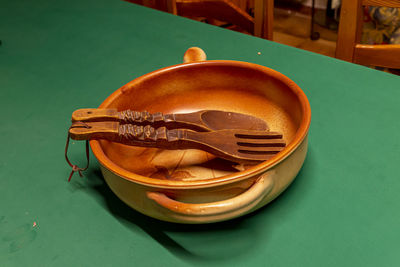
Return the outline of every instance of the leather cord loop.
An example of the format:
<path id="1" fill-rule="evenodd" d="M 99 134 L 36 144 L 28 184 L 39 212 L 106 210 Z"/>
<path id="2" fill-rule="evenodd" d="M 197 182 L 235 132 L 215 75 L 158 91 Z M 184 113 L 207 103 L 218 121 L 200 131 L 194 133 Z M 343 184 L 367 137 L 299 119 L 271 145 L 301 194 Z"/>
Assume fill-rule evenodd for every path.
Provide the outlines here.
<path id="1" fill-rule="evenodd" d="M 83 171 L 85 171 L 89 166 L 89 143 L 87 139 L 86 141 L 86 156 L 87 162 L 86 167 L 82 168 L 74 164 L 72 164 L 68 157 L 68 153 L 67 155 L 69 145 L 70 137 L 69 129 L 73 128 L 82 127 L 86 128 L 90 128 L 86 123 L 82 122 L 74 122 L 68 130 L 67 141 L 66 140 L 65 153 L 65 159 L 72 169 L 68 179 L 68 181 L 69 183 L 72 177 L 75 172 L 78 172 L 81 177 L 83 177 L 82 172 Z"/>

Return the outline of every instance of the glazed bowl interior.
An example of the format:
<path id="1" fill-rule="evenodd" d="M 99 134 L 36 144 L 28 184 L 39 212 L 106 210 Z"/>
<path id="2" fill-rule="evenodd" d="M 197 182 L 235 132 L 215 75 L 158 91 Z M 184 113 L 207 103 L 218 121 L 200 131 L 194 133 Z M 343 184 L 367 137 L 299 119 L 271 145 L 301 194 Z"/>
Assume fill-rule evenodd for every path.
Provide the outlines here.
<path id="1" fill-rule="evenodd" d="M 123 178 L 146 184 L 170 185 L 195 184 L 205 184 L 211 182 L 225 181 L 250 175 L 278 163 L 291 153 L 306 136 L 310 120 L 309 104 L 304 94 L 296 84 L 282 74 L 265 67 L 249 63 L 232 61 L 205 61 L 205 62 L 182 64 L 162 69 L 148 74 L 134 80 L 116 91 L 101 104 L 100 108 L 116 108 L 120 110 L 131 109 L 131 110 L 168 113 L 177 113 L 192 112 L 204 109 L 230 111 L 248 114 L 264 119 L 267 123 L 271 131 L 281 131 L 288 146 L 274 158 L 256 165 L 240 165 L 217 158 L 210 154 L 199 150 L 164 150 L 153 148 L 146 148 L 134 147 L 106 141 L 91 141 L 92 150 L 102 165 Z"/>

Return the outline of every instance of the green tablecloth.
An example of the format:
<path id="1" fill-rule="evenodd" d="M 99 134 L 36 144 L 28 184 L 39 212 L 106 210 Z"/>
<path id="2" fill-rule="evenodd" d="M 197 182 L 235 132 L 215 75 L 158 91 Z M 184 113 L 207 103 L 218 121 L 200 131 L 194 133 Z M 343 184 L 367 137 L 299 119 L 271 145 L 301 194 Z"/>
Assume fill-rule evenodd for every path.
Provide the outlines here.
<path id="1" fill-rule="evenodd" d="M 400 266 L 400 121 L 400 77 L 234 32 L 120 1 L 93 0 L 89 1 L 26 1 L 0 0 L 0 99 L 1 113 L 0 196 L 0 266 L 179 266 L 186 265 L 247 266 Z M 93 160 L 83 180 L 76 174 L 71 183 L 66 183 L 70 169 L 65 162 L 63 152 L 71 112 L 77 108 L 98 106 L 113 91 L 134 78 L 162 67 L 180 63 L 184 51 L 191 46 L 203 47 L 210 59 L 228 59 L 252 62 L 270 67 L 290 77 L 303 89 L 310 101 L 313 115 L 310 133 L 308 157 L 298 177 L 288 190 L 272 203 L 250 215 L 223 223 L 195 226 L 164 223 L 137 213 L 124 204 L 112 193 L 103 180 L 97 162 Z M 83 143 L 72 146 L 70 158 L 84 164 Z"/>

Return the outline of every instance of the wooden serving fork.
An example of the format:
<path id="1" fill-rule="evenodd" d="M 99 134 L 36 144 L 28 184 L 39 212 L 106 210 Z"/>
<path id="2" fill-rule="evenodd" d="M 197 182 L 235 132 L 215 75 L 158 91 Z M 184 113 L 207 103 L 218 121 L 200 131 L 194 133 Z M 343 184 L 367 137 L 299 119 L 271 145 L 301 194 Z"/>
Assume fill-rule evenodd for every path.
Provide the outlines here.
<path id="1" fill-rule="evenodd" d="M 275 132 L 231 129 L 227 129 L 208 132 L 197 132 L 186 129 L 175 129 L 169 130 L 165 127 L 155 128 L 149 125 L 144 126 L 131 124 L 123 124 L 116 121 L 103 122 L 85 122 L 82 128 L 82 122 L 74 122 L 69 130 L 70 138 L 77 140 L 104 139 L 128 145 L 146 147 L 155 147 L 165 149 L 201 149 L 222 158 L 236 162 L 245 163 L 252 163 L 267 160 L 285 148 L 285 142 L 282 138 L 282 134 Z"/>
<path id="2" fill-rule="evenodd" d="M 269 129 L 265 121 L 259 118 L 250 115 L 232 112 L 213 110 L 202 110 L 197 112 L 177 114 L 150 113 L 146 111 L 142 112 L 129 110 L 118 112 L 117 109 L 78 109 L 72 113 L 72 121 L 90 122 L 101 121 L 117 121 L 121 123 L 129 123 L 139 125 L 146 125 L 148 124 L 156 128 L 161 127 L 165 127 L 168 129 L 176 129 L 181 128 L 190 129 L 196 131 L 210 131 L 228 129 L 240 129 L 264 131 Z"/>

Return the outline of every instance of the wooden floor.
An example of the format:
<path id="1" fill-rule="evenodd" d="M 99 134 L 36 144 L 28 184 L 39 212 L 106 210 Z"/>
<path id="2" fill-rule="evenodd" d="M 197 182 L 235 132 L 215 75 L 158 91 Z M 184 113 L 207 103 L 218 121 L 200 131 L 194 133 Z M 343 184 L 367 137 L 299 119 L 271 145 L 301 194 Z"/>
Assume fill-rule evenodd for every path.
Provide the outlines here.
<path id="1" fill-rule="evenodd" d="M 316 23 L 314 23 L 314 30 L 320 33 L 320 38 L 314 41 L 310 39 L 311 25 L 311 16 L 289 10 L 276 8 L 274 10 L 274 26 L 273 41 L 306 50 L 332 57 L 335 55 L 337 32 L 320 26 Z"/>
<path id="2" fill-rule="evenodd" d="M 328 28 L 319 26 L 317 23 L 314 23 L 314 31 L 316 31 L 320 34 L 320 38 L 317 40 L 310 40 L 311 24 L 311 16 L 303 9 L 299 12 L 288 9 L 278 8 L 274 8 L 274 24 L 273 41 L 295 47 L 317 53 L 332 57 L 336 55 L 335 54 L 337 35 L 337 31 L 328 29 Z M 250 34 L 237 27 L 232 25 L 225 28 L 248 34 Z M 324 12 L 325 11 L 319 10 L 316 14 L 315 18 L 323 16 Z M 225 23 L 217 21 L 215 25 L 221 26 Z"/>

